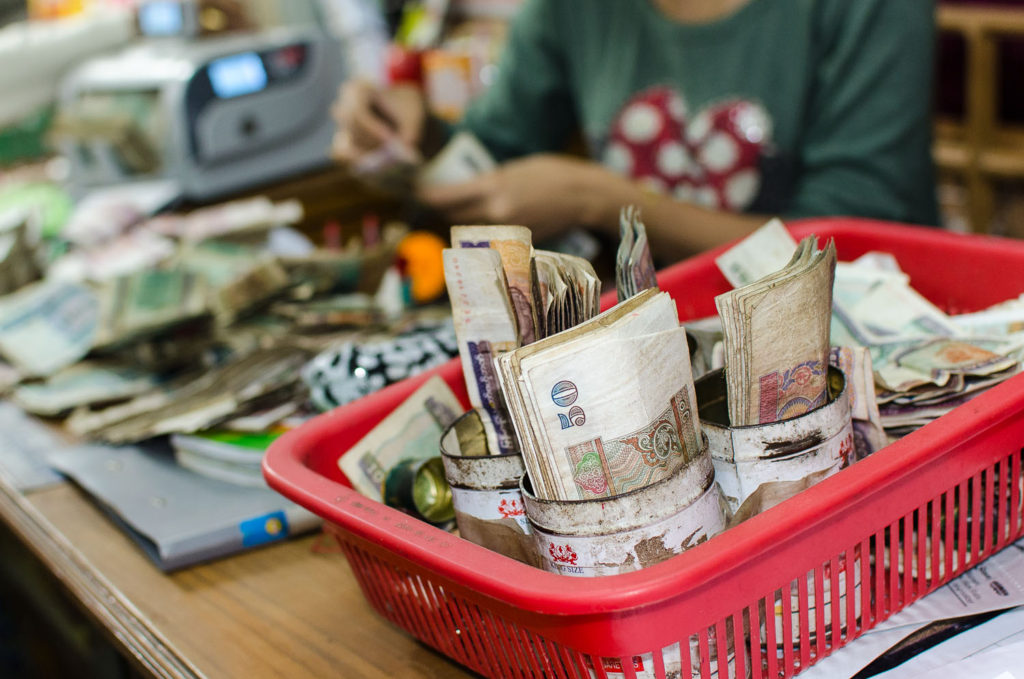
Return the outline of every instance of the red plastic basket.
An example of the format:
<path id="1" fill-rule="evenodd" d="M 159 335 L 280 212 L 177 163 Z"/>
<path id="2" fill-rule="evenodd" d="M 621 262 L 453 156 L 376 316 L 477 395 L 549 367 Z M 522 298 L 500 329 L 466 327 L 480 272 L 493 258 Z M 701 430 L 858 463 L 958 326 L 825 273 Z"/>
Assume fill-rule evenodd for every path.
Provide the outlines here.
<path id="1" fill-rule="evenodd" d="M 574 578 L 541 571 L 480 547 L 353 492 L 335 461 L 433 373 L 441 375 L 464 401 L 466 395 L 458 360 L 325 414 L 276 440 L 264 459 L 264 474 L 272 488 L 326 519 L 327 527 L 338 539 L 369 603 L 384 617 L 468 668 L 493 677 L 791 677 L 1024 534 L 1021 485 L 1024 431 L 1024 376 L 1015 377 L 842 472 L 699 546 L 655 566 L 632 573 L 595 578 Z M 792 234 L 835 238 L 841 261 L 875 249 L 893 253 L 917 290 L 950 313 L 975 311 L 1024 292 L 1024 242 L 860 220 L 830 219 L 793 223 Z M 716 250 L 666 269 L 658 277 L 661 288 L 673 294 L 683 321 L 715 314 L 713 297 L 729 288 L 713 262 Z"/>

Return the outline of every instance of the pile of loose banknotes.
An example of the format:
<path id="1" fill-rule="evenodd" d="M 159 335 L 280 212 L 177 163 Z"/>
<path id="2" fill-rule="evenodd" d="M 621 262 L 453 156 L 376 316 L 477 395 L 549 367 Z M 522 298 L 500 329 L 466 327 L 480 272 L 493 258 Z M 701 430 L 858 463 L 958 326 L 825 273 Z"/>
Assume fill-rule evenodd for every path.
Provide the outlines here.
<path id="1" fill-rule="evenodd" d="M 707 452 L 694 381 L 708 371 L 724 368 L 729 427 L 754 427 L 782 422 L 817 411 L 837 397 L 848 398 L 852 434 L 843 434 L 841 468 L 868 455 L 1018 372 L 1024 347 L 1024 300 L 1011 300 L 988 311 L 949 317 L 912 289 L 892 255 L 872 252 L 852 262 L 837 262 L 835 245 L 810 236 L 797 243 L 776 219 L 715 259 L 734 289 L 715 298 L 718 316 L 680 323 L 674 298 L 659 290 L 644 226 L 635 207 L 622 210 L 616 276 L 618 303 L 598 314 L 599 282 L 587 262 L 534 249 L 525 227 L 454 226 L 443 260 L 469 403 L 483 424 L 474 449 L 492 455 L 522 455 L 525 472 L 523 491 L 545 501 L 567 503 L 622 496 L 653 486 Z M 458 401 L 442 380 L 431 380 L 386 421 L 338 463 L 358 488 L 380 499 L 380 478 L 404 457 L 437 455 L 436 439 L 452 422 L 436 417 L 437 403 L 462 411 Z M 836 369 L 844 376 L 839 390 L 831 377 Z M 411 438 L 432 441 L 427 447 L 410 444 Z M 395 431 L 411 431 L 404 445 Z"/>
<path id="2" fill-rule="evenodd" d="M 34 215 L 19 211 L 4 212 L 0 222 L 0 390 L 25 411 L 48 418 L 62 418 L 68 431 L 79 438 L 115 443 L 131 443 L 167 434 L 193 434 L 223 443 L 226 432 L 278 432 L 290 428 L 331 407 L 450 359 L 457 352 L 450 320 L 444 307 L 409 315 L 386 313 L 375 294 L 395 258 L 396 245 L 408 230 L 403 224 L 387 224 L 345 244 L 316 244 L 294 226 L 303 218 L 301 204 L 258 197 L 181 213 L 150 217 L 117 203 L 77 212 L 57 240 L 42 238 Z"/>

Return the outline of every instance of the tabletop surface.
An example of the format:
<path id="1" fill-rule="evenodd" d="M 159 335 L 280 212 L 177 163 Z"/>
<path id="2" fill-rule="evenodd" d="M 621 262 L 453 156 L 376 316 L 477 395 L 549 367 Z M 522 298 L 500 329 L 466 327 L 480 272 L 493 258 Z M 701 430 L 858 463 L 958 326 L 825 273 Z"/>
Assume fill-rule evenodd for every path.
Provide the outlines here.
<path id="1" fill-rule="evenodd" d="M 476 677 L 379 617 L 366 602 L 343 555 L 325 534 L 290 540 L 164 575 L 78 488 L 68 483 L 24 494 L 15 491 L 0 471 L 0 516 L 109 633 L 120 649 L 144 671 L 158 677 L 407 677 Z"/>

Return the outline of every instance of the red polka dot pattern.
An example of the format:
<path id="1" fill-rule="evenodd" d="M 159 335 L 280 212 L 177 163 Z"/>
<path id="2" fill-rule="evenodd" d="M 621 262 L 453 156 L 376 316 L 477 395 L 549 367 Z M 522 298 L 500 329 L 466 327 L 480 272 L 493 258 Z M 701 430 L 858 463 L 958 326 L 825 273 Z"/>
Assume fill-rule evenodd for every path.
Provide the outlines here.
<path id="1" fill-rule="evenodd" d="M 740 99 L 720 101 L 692 115 L 682 97 L 670 88 L 658 87 L 641 92 L 627 103 L 614 121 L 603 159 L 605 165 L 655 191 L 712 208 L 739 211 L 748 207 L 756 197 L 761 184 L 759 160 L 763 147 L 771 142 L 772 124 L 768 113 L 760 104 Z"/>

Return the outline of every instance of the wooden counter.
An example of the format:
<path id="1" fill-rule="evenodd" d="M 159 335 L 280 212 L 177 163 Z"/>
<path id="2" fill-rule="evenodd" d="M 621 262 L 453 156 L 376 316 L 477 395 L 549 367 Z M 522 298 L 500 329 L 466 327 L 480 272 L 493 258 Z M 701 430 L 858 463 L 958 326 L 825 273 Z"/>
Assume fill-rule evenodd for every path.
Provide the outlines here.
<path id="1" fill-rule="evenodd" d="M 158 677 L 273 677 L 418 678 L 474 676 L 378 617 L 365 601 L 344 557 L 325 536 L 315 535 L 276 544 L 167 575 L 158 570 L 127 537 L 76 487 L 68 483 L 22 495 L 14 489 L 0 470 L 0 517 L 70 592 L 94 621 L 109 633 L 117 648 L 146 675 Z"/>

